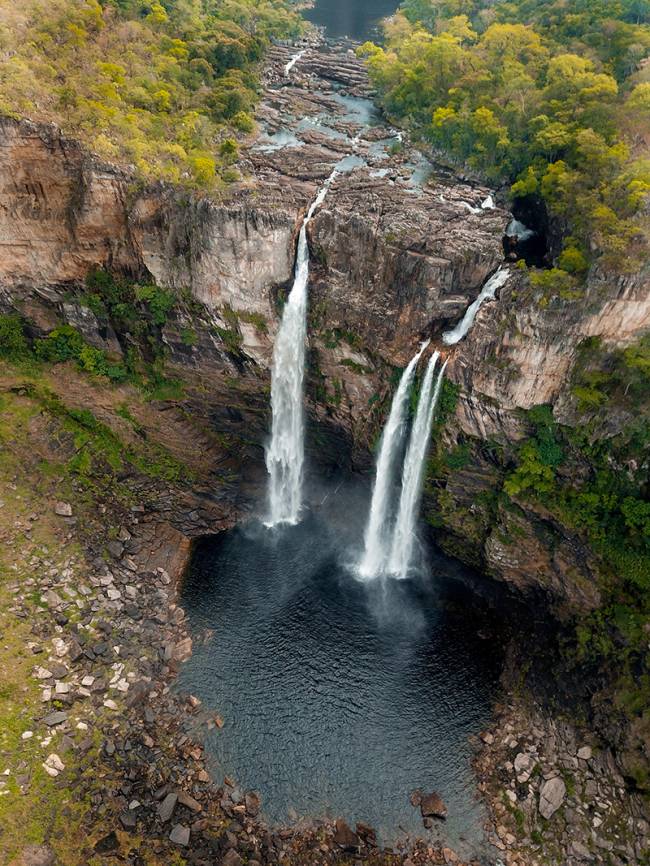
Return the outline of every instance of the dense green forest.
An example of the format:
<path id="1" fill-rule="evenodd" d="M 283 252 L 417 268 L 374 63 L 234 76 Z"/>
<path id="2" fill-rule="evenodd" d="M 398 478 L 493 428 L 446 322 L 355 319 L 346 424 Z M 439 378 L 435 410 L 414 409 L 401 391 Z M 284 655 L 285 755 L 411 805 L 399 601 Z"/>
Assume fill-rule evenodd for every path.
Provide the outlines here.
<path id="1" fill-rule="evenodd" d="M 650 129 L 650 9 L 648 0 L 543 0 L 405 0 L 397 14 L 386 23 L 384 47 L 366 43 L 360 50 L 368 59 L 370 73 L 385 110 L 436 148 L 494 181 L 510 181 L 514 197 L 539 196 L 564 230 L 564 247 L 550 279 L 569 292 L 596 256 L 604 265 L 624 271 L 637 267 L 646 254 L 648 220 L 643 211 L 650 191 L 650 164 L 647 151 Z"/>
<path id="2" fill-rule="evenodd" d="M 12 0 L 0 0 L 0 114 L 54 121 L 105 158 L 134 164 L 140 176 L 165 179 L 203 188 L 214 188 L 235 176 L 231 166 L 237 155 L 237 133 L 250 131 L 258 84 L 256 67 L 270 38 L 296 36 L 301 22 L 286 0 L 97 0 L 25 0 L 18 5 Z"/>

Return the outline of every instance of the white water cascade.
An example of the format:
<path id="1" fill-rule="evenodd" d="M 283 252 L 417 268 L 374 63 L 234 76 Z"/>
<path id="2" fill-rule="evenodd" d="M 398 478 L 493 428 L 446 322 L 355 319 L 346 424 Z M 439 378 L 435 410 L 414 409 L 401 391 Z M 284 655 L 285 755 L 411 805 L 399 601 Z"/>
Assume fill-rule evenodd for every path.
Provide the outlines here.
<path id="1" fill-rule="evenodd" d="M 291 58 L 285 66 L 284 71 L 285 77 L 289 77 L 292 69 L 301 58 L 306 54 L 308 49 L 302 49 L 294 55 Z"/>
<path id="2" fill-rule="evenodd" d="M 510 273 L 507 269 L 499 268 L 486 282 L 477 298 L 467 309 L 461 321 L 451 330 L 443 333 L 442 337 L 444 345 L 454 345 L 464 338 L 470 329 L 474 321 L 480 307 L 486 299 L 494 299 L 497 289 L 501 287 L 508 280 Z"/>
<path id="3" fill-rule="evenodd" d="M 364 539 L 364 552 L 358 567 L 358 574 L 363 579 L 370 579 L 384 571 L 390 551 L 389 526 L 391 490 L 394 479 L 396 462 L 405 433 L 409 392 L 417 364 L 429 341 L 427 340 L 408 364 L 401 377 L 399 385 L 393 399 L 388 419 L 381 437 L 369 517 Z"/>
<path id="4" fill-rule="evenodd" d="M 292 288 L 285 304 L 273 354 L 271 395 L 272 417 L 271 437 L 266 453 L 266 464 L 269 475 L 269 512 L 266 525 L 273 526 L 283 523 L 296 524 L 299 520 L 302 503 L 302 489 L 304 454 L 303 386 L 305 359 L 307 292 L 309 273 L 309 251 L 306 231 L 315 211 L 323 201 L 338 172 L 335 168 L 319 191 L 311 205 L 300 229 Z"/>
<path id="5" fill-rule="evenodd" d="M 434 387 L 434 373 L 440 353 L 436 352 L 430 358 L 420 391 L 418 406 L 405 458 L 402 474 L 402 487 L 387 569 L 389 573 L 401 579 L 407 576 L 412 557 L 415 538 L 424 467 L 434 413 L 439 399 L 447 360 L 439 371 Z"/>
<path id="6" fill-rule="evenodd" d="M 506 237 L 516 238 L 520 242 L 528 240 L 535 235 L 535 231 L 526 226 L 518 220 L 513 218 L 508 225 L 506 229 Z"/>

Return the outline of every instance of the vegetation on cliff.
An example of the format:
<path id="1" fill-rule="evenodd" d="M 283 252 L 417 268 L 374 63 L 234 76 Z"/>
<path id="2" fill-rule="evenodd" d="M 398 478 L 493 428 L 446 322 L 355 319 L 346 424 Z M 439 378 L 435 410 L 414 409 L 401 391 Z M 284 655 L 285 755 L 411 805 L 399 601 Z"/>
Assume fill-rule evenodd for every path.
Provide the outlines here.
<path id="1" fill-rule="evenodd" d="M 598 3 L 591 0 L 512 0 L 493 3 L 482 0 L 405 0 L 400 11 L 386 24 L 384 48 L 367 42 L 360 50 L 368 59 L 370 73 L 387 113 L 406 122 L 430 144 L 495 181 L 511 180 L 513 197 L 539 197 L 550 213 L 568 227 L 555 277 L 583 274 L 596 253 L 605 265 L 622 269 L 633 268 L 644 256 L 648 221 L 641 214 L 650 189 L 650 166 L 645 147 L 650 128 L 650 84 L 646 59 L 650 50 L 650 6 L 631 0 Z"/>
<path id="2" fill-rule="evenodd" d="M 514 446 L 491 440 L 481 442 L 461 436 L 456 447 L 446 454 L 441 446 L 430 462 L 428 492 L 435 504 L 429 511 L 428 520 L 443 533 L 442 542 L 449 551 L 477 565 L 493 534 L 505 548 L 518 545 L 526 534 L 543 533 L 545 546 L 551 551 L 560 548 L 562 540 L 579 541 L 590 553 L 584 569 L 563 566 L 567 597 L 580 599 L 584 581 L 593 581 L 597 603 L 581 611 L 578 599 L 562 613 L 571 623 L 563 637 L 562 651 L 567 667 L 591 671 L 603 682 L 610 715 L 626 721 L 621 730 L 633 732 L 622 749 L 625 771 L 643 791 L 650 789 L 647 761 L 637 746 L 650 736 L 650 654 L 648 650 L 648 622 L 650 618 L 650 511 L 647 456 L 650 435 L 650 338 L 644 337 L 624 349 L 611 349 L 594 337 L 582 341 L 569 385 L 568 423 L 557 423 L 550 405 L 539 405 L 522 414 L 529 434 Z M 469 513 L 457 497 L 467 486 L 472 505 Z M 546 575 L 540 572 L 536 578 L 543 590 Z M 455 532 L 462 538 L 462 549 L 456 545 Z M 559 608 L 568 600 L 556 598 Z M 474 472 L 477 488 L 470 483 Z"/>
<path id="3" fill-rule="evenodd" d="M 81 139 L 103 158 L 134 164 L 141 177 L 162 179 L 202 188 L 212 188 L 236 176 L 231 167 L 237 155 L 237 134 L 253 129 L 251 112 L 258 94 L 257 64 L 271 38 L 297 35 L 301 22 L 286 0 L 210 0 L 200 3 L 195 0 L 32 0 L 17 5 L 9 0 L 0 0 L 0 114 L 57 122 L 66 132 Z"/>

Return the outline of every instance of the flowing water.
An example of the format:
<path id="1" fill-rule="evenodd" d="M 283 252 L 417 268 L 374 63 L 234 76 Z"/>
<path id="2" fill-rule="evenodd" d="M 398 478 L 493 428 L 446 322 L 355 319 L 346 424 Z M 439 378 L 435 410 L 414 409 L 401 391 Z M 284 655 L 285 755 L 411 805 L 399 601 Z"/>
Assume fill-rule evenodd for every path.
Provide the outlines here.
<path id="1" fill-rule="evenodd" d="M 358 574 L 363 579 L 371 579 L 384 572 L 390 550 L 390 537 L 391 505 L 397 462 L 401 452 L 408 418 L 407 414 L 410 389 L 414 377 L 417 364 L 428 343 L 426 340 L 409 363 L 402 374 L 397 390 L 393 398 L 389 415 L 381 437 L 377 461 L 375 478 L 367 527 L 364 538 L 364 552 L 358 567 Z"/>
<path id="2" fill-rule="evenodd" d="M 418 811 L 409 804 L 409 792 L 418 787 L 439 792 L 449 807 L 448 821 L 433 830 L 460 851 L 476 854 L 482 847 L 482 810 L 476 798 L 468 738 L 488 722 L 501 664 L 498 640 L 478 637 L 486 625 L 480 611 L 483 606 L 457 579 L 466 573 L 455 563 L 441 557 L 431 561 L 431 576 L 423 580 L 358 582 L 345 565 L 360 531 L 353 516 L 362 512 L 361 502 L 340 491 L 330 497 L 332 514 L 309 515 L 301 524 L 270 534 L 255 524 L 200 542 L 180 596 L 194 639 L 194 655 L 181 669 L 179 687 L 199 697 L 208 716 L 221 715 L 224 728 L 198 723 L 216 781 L 229 774 L 243 787 L 260 791 L 264 818 L 276 825 L 301 817 L 342 817 L 352 823 L 363 820 L 376 828 L 385 844 L 409 835 L 428 836 Z"/>
<path id="3" fill-rule="evenodd" d="M 452 345 L 457 343 L 467 335 L 483 302 L 488 299 L 494 299 L 497 289 L 504 285 L 510 275 L 509 269 L 499 268 L 486 282 L 478 296 L 473 303 L 469 306 L 460 322 L 451 330 L 443 333 L 442 337 L 443 341 L 446 345 Z"/>
<path id="4" fill-rule="evenodd" d="M 407 577 L 411 563 L 418 522 L 418 508 L 420 501 L 423 472 L 430 438 L 432 422 L 441 391 L 446 362 L 442 366 L 434 386 L 434 373 L 439 356 L 436 351 L 429 361 L 420 392 L 418 405 L 403 466 L 400 499 L 392 539 L 387 572 L 403 579 Z"/>
<path id="5" fill-rule="evenodd" d="M 303 222 L 299 235 L 293 285 L 285 305 L 279 330 L 274 345 L 271 394 L 272 422 L 271 438 L 266 453 L 266 463 L 269 474 L 267 525 L 273 526 L 283 523 L 294 524 L 298 522 L 302 506 L 302 490 L 304 455 L 304 432 L 303 389 L 307 319 L 307 290 L 309 275 L 309 251 L 307 237 L 307 227 L 315 211 L 324 200 L 328 190 L 338 173 L 335 168 L 313 201 Z"/>

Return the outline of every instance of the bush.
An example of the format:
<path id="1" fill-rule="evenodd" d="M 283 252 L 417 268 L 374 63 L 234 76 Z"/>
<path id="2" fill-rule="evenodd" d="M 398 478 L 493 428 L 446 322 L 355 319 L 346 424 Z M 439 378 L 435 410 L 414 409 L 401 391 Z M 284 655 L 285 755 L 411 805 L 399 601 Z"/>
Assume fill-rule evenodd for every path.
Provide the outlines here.
<path id="1" fill-rule="evenodd" d="M 24 333 L 22 320 L 19 316 L 12 314 L 7 315 L 0 315 L 0 357 L 10 360 L 18 360 L 26 358 L 30 353 L 30 347 Z"/>
<path id="2" fill-rule="evenodd" d="M 36 355 L 41 360 L 53 363 L 59 363 L 74 360 L 80 369 L 92 375 L 103 376 L 117 382 L 125 380 L 128 376 L 128 371 L 122 363 L 113 363 L 108 360 L 104 352 L 86 343 L 80 333 L 69 325 L 64 325 L 55 329 L 35 344 Z"/>

